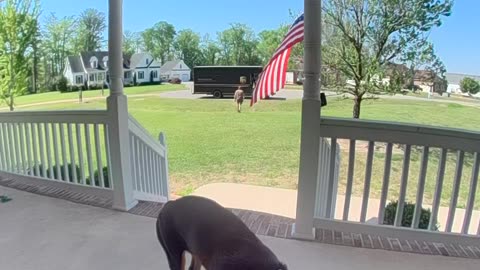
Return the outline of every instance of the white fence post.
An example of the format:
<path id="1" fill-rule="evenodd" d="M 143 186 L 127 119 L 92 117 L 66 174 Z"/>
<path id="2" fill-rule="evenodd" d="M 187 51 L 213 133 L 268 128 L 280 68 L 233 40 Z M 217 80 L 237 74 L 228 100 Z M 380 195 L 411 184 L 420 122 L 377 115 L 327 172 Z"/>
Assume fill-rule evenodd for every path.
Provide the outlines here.
<path id="1" fill-rule="evenodd" d="M 163 190 L 162 191 L 165 195 L 166 193 L 167 200 L 170 200 L 169 178 L 168 167 L 168 151 L 165 134 L 162 131 L 159 136 L 159 140 L 161 145 L 165 148 L 165 152 L 164 157 L 161 163 L 162 167 L 161 166 L 161 171 L 163 183 L 167 184 L 166 185 L 162 185 Z"/>
<path id="2" fill-rule="evenodd" d="M 133 184 L 130 165 L 129 143 L 128 112 L 127 98 L 123 93 L 123 62 L 122 43 L 123 39 L 122 14 L 122 0 L 109 0 L 109 62 L 110 84 L 110 95 L 107 100 L 107 108 L 109 116 L 108 131 L 108 137 L 110 149 L 110 157 L 112 177 L 112 182 L 114 194 L 113 201 L 113 206 L 115 209 L 127 211 L 138 204 L 133 195 Z"/>

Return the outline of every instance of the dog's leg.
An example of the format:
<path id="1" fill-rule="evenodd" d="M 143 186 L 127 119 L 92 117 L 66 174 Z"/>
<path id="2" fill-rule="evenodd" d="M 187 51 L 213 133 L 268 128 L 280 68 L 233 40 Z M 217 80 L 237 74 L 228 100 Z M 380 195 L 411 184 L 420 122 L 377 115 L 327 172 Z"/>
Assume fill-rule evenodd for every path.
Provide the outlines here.
<path id="1" fill-rule="evenodd" d="M 189 268 L 189 270 L 201 270 L 201 266 L 202 266 L 200 259 L 196 256 L 192 254 L 192 260 L 191 264 Z"/>
<path id="2" fill-rule="evenodd" d="M 183 240 L 176 236 L 175 231 L 169 230 L 169 226 L 163 222 L 160 217 L 157 221 L 157 236 L 165 252 L 171 270 L 185 270 L 185 259 L 184 255 L 185 247 L 180 243 L 183 243 Z"/>

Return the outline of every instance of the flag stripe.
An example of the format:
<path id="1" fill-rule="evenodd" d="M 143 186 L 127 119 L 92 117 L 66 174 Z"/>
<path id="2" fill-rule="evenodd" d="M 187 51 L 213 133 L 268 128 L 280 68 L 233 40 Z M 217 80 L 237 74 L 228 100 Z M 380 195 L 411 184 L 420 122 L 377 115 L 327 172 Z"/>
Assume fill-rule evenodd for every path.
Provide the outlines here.
<path id="1" fill-rule="evenodd" d="M 271 82 L 272 86 L 270 89 L 269 94 L 272 95 L 276 92 L 272 91 L 277 88 L 278 83 L 277 79 L 279 78 L 277 77 L 278 73 L 279 65 L 281 61 L 282 60 L 278 58 L 274 61 L 273 65 L 273 69 L 272 67 L 270 78 L 271 76 Z"/>
<path id="2" fill-rule="evenodd" d="M 263 68 L 263 72 L 260 74 L 253 93 L 251 101 L 251 107 L 260 100 L 273 95 L 281 89 L 285 88 L 286 80 L 286 74 L 291 53 L 292 47 L 304 39 L 304 18 L 303 15 L 296 19 L 294 23 L 291 27 L 269 61 L 267 65 Z"/>
<path id="3" fill-rule="evenodd" d="M 294 45 L 300 41 L 297 40 L 303 40 L 304 33 L 303 30 L 304 30 L 303 25 L 299 25 L 300 29 L 295 29 L 295 31 L 286 35 L 283 42 L 280 45 L 275 52 L 272 58 L 274 58 L 278 55 L 282 53 L 284 50 L 294 46 Z"/>

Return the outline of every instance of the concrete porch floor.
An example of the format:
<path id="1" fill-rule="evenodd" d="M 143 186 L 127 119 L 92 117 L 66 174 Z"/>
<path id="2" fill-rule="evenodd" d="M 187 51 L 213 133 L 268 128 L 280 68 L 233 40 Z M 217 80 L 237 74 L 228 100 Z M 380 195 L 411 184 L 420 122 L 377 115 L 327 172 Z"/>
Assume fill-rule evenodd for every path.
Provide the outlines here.
<path id="1" fill-rule="evenodd" d="M 165 257 L 156 239 L 154 231 L 155 219 L 105 209 L 77 204 L 63 200 L 41 196 L 0 186 L 0 194 L 8 196 L 14 200 L 0 205 L 0 262 L 3 269 L 41 270 L 108 269 L 122 270 L 133 269 L 168 269 Z M 392 269 L 466 269 L 478 269 L 478 260 L 421 255 L 369 249 L 363 249 L 266 237 L 260 237 L 291 269 Z"/>

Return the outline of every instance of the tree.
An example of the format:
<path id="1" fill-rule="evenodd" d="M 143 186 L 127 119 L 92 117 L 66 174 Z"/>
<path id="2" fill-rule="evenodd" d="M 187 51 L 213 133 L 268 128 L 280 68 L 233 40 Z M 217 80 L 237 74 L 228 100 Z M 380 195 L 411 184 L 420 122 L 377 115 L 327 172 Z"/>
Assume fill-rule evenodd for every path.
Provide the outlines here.
<path id="1" fill-rule="evenodd" d="M 130 56 L 141 51 L 142 45 L 142 43 L 141 34 L 137 32 L 126 31 L 124 34 L 123 47 L 123 52 Z"/>
<path id="2" fill-rule="evenodd" d="M 407 46 L 400 56 L 400 61 L 406 65 L 409 69 L 408 80 L 409 80 L 408 85 L 409 88 L 414 91 L 414 78 L 416 70 L 420 68 L 432 71 L 433 74 L 440 77 L 444 77 L 445 71 L 441 71 L 445 68 L 441 59 L 435 54 L 434 45 L 428 42 L 426 37 L 417 40 L 406 45 Z"/>
<path id="3" fill-rule="evenodd" d="M 7 103 L 12 112 L 14 109 L 14 98 L 19 95 L 26 92 L 28 84 L 28 62 L 26 58 L 28 51 L 32 49 L 32 44 L 34 43 L 38 29 L 39 4 L 38 0 L 6 0 L 4 4 L 0 6 L 0 78 L 3 78 L 0 82 L 0 98 Z"/>
<path id="4" fill-rule="evenodd" d="M 238 24 L 232 24 L 230 28 L 218 34 L 219 43 L 221 50 L 220 63 L 224 65 L 255 65 L 261 62 L 256 49 L 258 44 L 258 41 L 253 31 L 246 25 L 236 23 Z"/>
<path id="5" fill-rule="evenodd" d="M 344 75 L 354 81 L 352 87 L 343 88 L 341 92 L 351 94 L 354 100 L 353 117 L 360 118 L 361 101 L 381 92 L 382 86 L 377 79 L 387 63 L 395 59 L 413 42 L 417 41 L 433 28 L 441 24 L 442 17 L 451 15 L 452 0 L 323 0 L 324 21 L 327 25 L 332 26 L 335 30 L 330 38 L 328 45 L 323 44 L 324 62 L 329 66 L 334 66 Z"/>
<path id="6" fill-rule="evenodd" d="M 210 38 L 207 34 L 203 39 L 201 47 L 201 52 L 203 57 L 202 62 L 205 65 L 216 65 L 218 64 L 221 51 L 220 47 L 212 40 Z"/>
<path id="7" fill-rule="evenodd" d="M 202 62 L 202 55 L 200 45 L 201 42 L 199 34 L 196 33 L 189 29 L 185 30 L 180 30 L 174 42 L 175 54 L 177 58 L 184 60 L 186 65 L 192 68 Z"/>
<path id="8" fill-rule="evenodd" d="M 281 25 L 278 29 L 272 30 L 265 30 L 259 33 L 259 42 L 257 48 L 259 56 L 263 64 L 267 64 L 267 63 L 273 55 L 276 50 L 281 43 L 285 36 L 288 30 L 288 26 Z"/>
<path id="9" fill-rule="evenodd" d="M 45 53 L 45 55 L 50 66 L 51 76 L 55 77 L 61 74 L 65 67 L 65 58 L 72 53 L 74 46 L 73 42 L 75 34 L 76 23 L 74 17 L 64 17 L 60 19 L 52 12 L 47 18 L 43 32 L 42 47 Z"/>
<path id="10" fill-rule="evenodd" d="M 142 34 L 143 41 L 146 50 L 152 53 L 153 57 L 161 60 L 162 64 L 171 59 L 173 50 L 173 44 L 176 33 L 174 26 L 166 22 L 162 21 L 157 23 L 151 28 L 145 30 Z"/>
<path id="11" fill-rule="evenodd" d="M 467 93 L 471 95 L 474 95 L 480 92 L 480 83 L 472 78 L 466 77 L 460 82 L 460 86 L 461 90 L 463 93 Z"/>
<path id="12" fill-rule="evenodd" d="M 79 18 L 78 25 L 78 29 L 76 42 L 75 47 L 75 52 L 78 53 L 84 51 L 94 51 L 98 50 L 103 46 L 104 38 L 103 34 L 106 27 L 106 18 L 104 13 L 92 8 L 90 8 L 82 12 Z"/>

